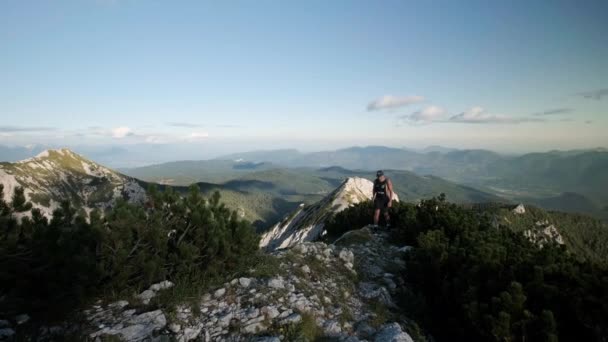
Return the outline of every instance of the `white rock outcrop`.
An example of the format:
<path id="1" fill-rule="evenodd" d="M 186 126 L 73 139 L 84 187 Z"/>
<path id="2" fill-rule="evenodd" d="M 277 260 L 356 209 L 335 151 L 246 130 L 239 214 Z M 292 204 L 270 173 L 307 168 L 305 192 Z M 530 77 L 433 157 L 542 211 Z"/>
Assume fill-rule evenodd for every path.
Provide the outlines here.
<path id="1" fill-rule="evenodd" d="M 541 247 L 548 243 L 556 243 L 560 245 L 565 244 L 564 240 L 562 236 L 559 232 L 555 225 L 551 224 L 548 220 L 543 220 L 535 222 L 535 227 L 524 231 L 524 235 L 532 242 L 536 244 Z"/>
<path id="2" fill-rule="evenodd" d="M 524 205 L 522 204 L 518 204 L 512 211 L 513 213 L 521 215 L 521 214 L 525 214 L 526 210 Z"/>
<path id="3" fill-rule="evenodd" d="M 292 249 L 285 249 L 271 253 L 278 264 L 272 276 L 255 277 L 256 270 L 252 269 L 247 277 L 237 277 L 210 291 L 197 300 L 177 305 L 171 309 L 172 315 L 166 315 L 163 309 L 146 312 L 146 307 L 131 308 L 126 300 L 103 305 L 97 305 L 84 313 L 89 323 L 88 339 L 103 339 L 105 335 L 113 335 L 127 341 L 158 340 L 197 341 L 286 341 L 290 338 L 283 335 L 290 327 L 312 319 L 324 336 L 339 341 L 412 341 L 409 336 L 397 322 L 400 316 L 396 310 L 393 314 L 383 314 L 384 320 L 377 323 L 375 308 L 379 302 L 390 310 L 394 309 L 392 298 L 405 283 L 400 274 L 406 267 L 401 261 L 404 253 L 400 248 L 389 243 L 389 235 L 385 232 L 374 232 L 366 227 L 349 234 L 368 237 L 367 241 L 342 239 L 339 245 L 330 245 L 320 242 L 305 242 Z M 360 280 L 352 275 L 353 270 L 360 275 Z"/>
<path id="4" fill-rule="evenodd" d="M 141 204 L 146 200 L 146 191 L 136 179 L 121 174 L 91 161 L 67 149 L 46 150 L 35 157 L 13 163 L 1 163 L 0 168 L 0 183 L 4 188 L 4 200 L 10 202 L 17 187 L 22 187 L 27 200 L 32 202 L 33 208 L 39 209 L 44 216 L 51 217 L 54 210 L 58 208 L 62 200 L 69 200 L 74 203 L 82 203 L 82 209 L 89 212 L 96 208 L 105 209 L 112 206 L 119 199 L 126 199 L 130 202 Z M 29 212 L 22 215 L 30 215 Z"/>
<path id="5" fill-rule="evenodd" d="M 292 247 L 302 242 L 314 241 L 320 237 L 323 233 L 326 220 L 333 215 L 355 204 L 371 199 L 373 195 L 373 182 L 364 178 L 356 177 L 349 177 L 337 189 L 315 204 L 308 206 L 301 205 L 297 210 L 289 215 L 282 221 L 273 226 L 270 230 L 263 234 L 260 240 L 260 247 L 270 250 Z M 393 200 L 399 200 L 395 192 Z"/>
<path id="6" fill-rule="evenodd" d="M 400 325 L 396 323 L 391 323 L 393 324 L 388 324 L 382 327 L 376 336 L 374 340 L 376 342 L 413 342 L 413 339 L 406 333 L 402 329 Z"/>

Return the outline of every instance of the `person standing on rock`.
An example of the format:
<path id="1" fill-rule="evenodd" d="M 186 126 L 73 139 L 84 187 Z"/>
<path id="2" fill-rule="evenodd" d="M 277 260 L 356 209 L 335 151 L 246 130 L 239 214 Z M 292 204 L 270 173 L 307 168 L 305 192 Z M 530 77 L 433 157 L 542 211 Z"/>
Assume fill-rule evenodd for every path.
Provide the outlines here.
<path id="1" fill-rule="evenodd" d="M 372 202 L 374 203 L 374 218 L 373 216 L 374 227 L 378 227 L 379 220 L 381 210 L 384 214 L 387 228 L 390 228 L 390 216 L 388 210 L 392 207 L 393 192 L 393 188 L 391 180 L 387 178 L 382 170 L 378 170 L 376 174 L 376 178 L 374 182 Z"/>

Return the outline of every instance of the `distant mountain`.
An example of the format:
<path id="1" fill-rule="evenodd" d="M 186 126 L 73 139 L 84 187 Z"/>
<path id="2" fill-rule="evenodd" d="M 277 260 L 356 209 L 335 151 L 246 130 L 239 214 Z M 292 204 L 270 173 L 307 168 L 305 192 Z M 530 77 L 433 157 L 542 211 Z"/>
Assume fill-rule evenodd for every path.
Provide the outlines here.
<path id="1" fill-rule="evenodd" d="M 437 145 L 432 145 L 420 150 L 420 152 L 425 153 L 437 152 L 440 153 L 446 153 L 456 151 L 459 149 L 445 147 Z"/>
<path id="2" fill-rule="evenodd" d="M 67 149 L 47 150 L 32 158 L 13 163 L 0 163 L 0 183 L 4 188 L 4 199 L 10 202 L 16 187 L 22 187 L 28 200 L 32 202 L 33 206 L 40 209 L 44 215 L 50 216 L 53 210 L 59 207 L 60 203 L 66 200 L 76 207 L 88 211 L 95 208 L 104 209 L 112 205 L 117 199 L 122 198 L 132 202 L 141 203 L 145 200 L 145 192 L 143 183 L 134 178 L 126 176 L 95 163 Z"/>
<path id="3" fill-rule="evenodd" d="M 253 171 L 266 170 L 277 167 L 267 162 L 260 162 L 242 161 L 238 159 L 207 160 L 197 161 L 178 161 L 134 168 L 123 168 L 119 170 L 131 176 L 151 182 L 155 182 L 168 185 L 179 186 L 187 185 L 198 182 L 222 183 Z"/>
<path id="4" fill-rule="evenodd" d="M 10 202 L 16 187 L 23 187 L 27 199 L 48 218 L 62 201 L 69 201 L 74 207 L 87 213 L 95 208 L 103 210 L 113 205 L 117 199 L 122 198 L 134 203 L 143 203 L 146 198 L 146 190 L 150 183 L 142 181 L 107 168 L 66 149 L 46 150 L 32 158 L 13 163 L 0 163 L 0 183 L 4 188 L 4 199 Z M 200 181 L 197 185 L 204 196 L 209 197 L 216 191 L 220 192 L 223 202 L 231 209 L 235 210 L 243 217 L 251 221 L 260 228 L 264 228 L 281 218 L 285 213 L 296 208 L 300 201 L 290 202 L 270 192 L 260 191 L 260 184 L 248 188 L 245 184 L 230 183 L 223 185 Z M 187 187 L 176 185 L 175 190 L 181 193 L 188 191 Z M 179 162 L 174 168 L 170 170 L 179 170 Z M 161 184 L 159 189 L 164 190 L 165 185 Z"/>
<path id="5" fill-rule="evenodd" d="M 247 161 L 265 161 L 287 167 L 309 167 L 318 168 L 334 166 L 339 166 L 350 169 L 358 169 L 369 170 L 383 168 L 405 169 L 397 166 L 404 166 L 407 158 L 415 158 L 419 153 L 403 149 L 380 146 L 368 146 L 366 147 L 353 147 L 332 151 L 327 151 L 304 153 L 294 150 L 260 151 L 242 153 L 223 156 L 216 159 L 241 159 Z"/>
<path id="6" fill-rule="evenodd" d="M 330 191 L 346 176 L 371 176 L 377 169 L 392 170 L 393 176 L 401 189 L 405 190 L 404 198 L 418 198 L 442 192 L 452 196 L 451 200 L 458 202 L 472 202 L 498 196 L 508 201 L 532 203 L 546 208 L 580 212 L 608 219 L 608 211 L 601 209 L 608 207 L 608 193 L 604 189 L 608 188 L 608 151 L 603 148 L 567 151 L 552 151 L 540 153 L 531 153 L 518 156 L 508 156 L 485 150 L 455 150 L 434 145 L 419 152 L 409 149 L 377 146 L 347 148 L 334 151 L 304 153 L 294 150 L 258 151 L 234 154 L 203 162 L 191 162 L 191 166 L 177 165 L 177 170 L 171 170 L 171 163 L 124 171 L 129 175 L 149 180 L 183 185 L 196 181 L 225 182 L 236 179 L 271 181 L 287 184 L 287 178 L 294 182 L 304 175 L 317 177 L 327 181 L 321 188 L 312 186 L 304 192 Z M 298 170 L 288 174 L 277 174 L 275 178 L 262 172 L 274 169 Z M 274 187 L 277 193 L 295 193 L 289 185 Z M 572 196 L 563 196 L 564 193 L 574 194 L 586 200 L 577 202 L 572 200 Z M 234 160 L 245 165 L 240 169 Z M 457 186 L 453 183 L 466 184 L 466 186 Z M 210 167 L 214 162 L 216 169 Z"/>
<path id="7" fill-rule="evenodd" d="M 451 150 L 433 147 L 423 152 L 416 152 L 412 150 L 377 146 L 368 146 L 329 151 L 309 153 L 296 153 L 288 159 L 278 157 L 272 151 L 255 153 L 256 161 L 268 161 L 289 167 L 300 167 L 323 168 L 340 167 L 346 169 L 372 171 L 379 169 L 406 170 L 421 175 L 431 175 L 459 183 L 467 184 L 484 192 L 491 192 L 512 201 L 529 200 L 543 206 L 548 202 L 552 208 L 568 209 L 569 197 L 560 196 L 564 193 L 577 194 L 587 199 L 582 212 L 593 213 L 597 216 L 598 208 L 608 207 L 608 193 L 604 189 L 608 189 L 608 151 L 603 148 L 567 151 L 555 151 L 525 154 L 520 156 L 508 156 L 485 150 Z M 246 160 L 250 156 L 244 152 L 241 157 Z M 582 205 L 578 205 L 576 211 L 580 210 Z"/>

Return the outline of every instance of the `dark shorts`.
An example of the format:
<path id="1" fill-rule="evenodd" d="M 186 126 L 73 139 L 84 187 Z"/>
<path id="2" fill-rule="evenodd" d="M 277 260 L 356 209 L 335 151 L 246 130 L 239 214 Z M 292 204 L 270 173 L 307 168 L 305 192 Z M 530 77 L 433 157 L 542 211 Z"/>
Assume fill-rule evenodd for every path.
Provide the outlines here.
<path id="1" fill-rule="evenodd" d="M 374 199 L 374 208 L 375 210 L 379 210 L 386 211 L 388 208 L 389 198 L 387 197 L 378 197 Z"/>

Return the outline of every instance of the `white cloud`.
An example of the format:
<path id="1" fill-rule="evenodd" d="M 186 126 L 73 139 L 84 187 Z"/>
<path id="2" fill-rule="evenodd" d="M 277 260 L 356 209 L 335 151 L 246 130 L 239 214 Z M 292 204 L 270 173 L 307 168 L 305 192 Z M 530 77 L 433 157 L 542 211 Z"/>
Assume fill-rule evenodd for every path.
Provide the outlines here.
<path id="1" fill-rule="evenodd" d="M 201 127 L 204 125 L 194 123 L 186 122 L 168 122 L 167 124 L 168 126 L 184 128 L 194 128 Z"/>
<path id="2" fill-rule="evenodd" d="M 113 139 L 114 138 L 123 138 L 127 136 L 133 135 L 133 133 L 129 127 L 121 126 L 122 127 L 117 127 L 111 130 Z"/>
<path id="3" fill-rule="evenodd" d="M 169 142 L 169 141 L 166 137 L 157 135 L 150 135 L 146 136 L 144 141 L 147 143 L 152 144 L 164 144 Z"/>
<path id="4" fill-rule="evenodd" d="M 424 97 L 415 95 L 411 96 L 401 96 L 385 95 L 369 103 L 366 110 L 370 111 L 386 109 L 397 108 L 417 103 L 424 101 Z"/>
<path id="5" fill-rule="evenodd" d="M 535 118 L 531 118 L 527 117 L 521 118 L 516 118 L 504 115 L 493 114 L 489 114 L 483 107 L 475 106 L 462 113 L 450 117 L 449 122 L 462 123 L 469 123 L 486 124 L 490 123 L 503 124 L 515 124 L 525 122 L 541 122 L 546 120 Z"/>
<path id="6" fill-rule="evenodd" d="M 409 117 L 410 120 L 420 122 L 428 122 L 440 120 L 447 113 L 444 109 L 438 106 L 432 105 L 413 113 Z"/>
<path id="7" fill-rule="evenodd" d="M 209 134 L 206 132 L 192 132 L 190 135 L 186 136 L 183 140 L 191 142 L 199 141 L 204 140 L 209 137 Z"/>
<path id="8" fill-rule="evenodd" d="M 447 112 L 441 107 L 435 105 L 431 105 L 426 107 L 419 111 L 413 112 L 412 114 L 400 116 L 399 118 L 398 125 L 401 125 L 405 123 L 414 124 L 425 124 L 433 122 L 442 121 Z"/>

